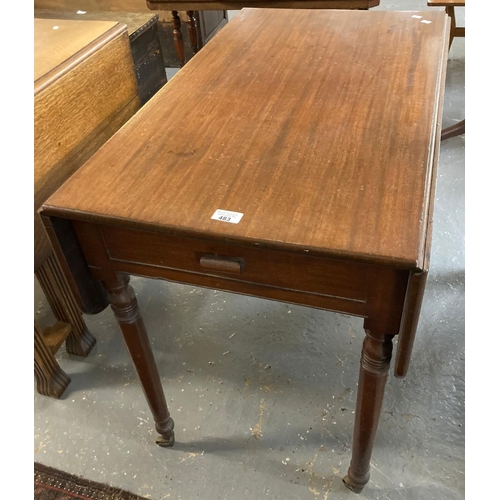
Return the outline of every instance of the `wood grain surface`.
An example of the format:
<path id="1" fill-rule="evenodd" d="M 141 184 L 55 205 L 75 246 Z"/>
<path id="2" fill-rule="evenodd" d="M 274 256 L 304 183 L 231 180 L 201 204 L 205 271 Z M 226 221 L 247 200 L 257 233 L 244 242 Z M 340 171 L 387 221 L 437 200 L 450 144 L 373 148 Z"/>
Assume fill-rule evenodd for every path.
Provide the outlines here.
<path id="1" fill-rule="evenodd" d="M 72 11 L 43 9 L 34 9 L 34 19 L 53 19 L 56 24 L 58 19 L 79 21 L 78 26 L 82 26 L 82 21 L 111 21 L 125 25 L 128 33 L 138 86 L 141 104 L 146 102 L 167 82 L 158 28 L 158 15 L 152 12 L 138 13 L 97 11 L 80 13 Z M 88 26 L 92 27 L 93 23 Z"/>
<path id="2" fill-rule="evenodd" d="M 35 271 L 52 252 L 52 250 L 37 211 L 45 200 L 93 154 L 106 140 L 139 109 L 139 99 L 128 37 L 125 26 L 117 23 L 100 22 L 93 28 L 94 21 L 75 21 L 35 19 L 35 45 L 35 67 L 44 68 L 34 86 L 34 149 Z M 52 34 L 60 31 L 65 35 L 64 39 L 59 36 L 52 38 Z M 58 25 L 60 30 L 53 30 L 52 25 Z"/>
<path id="3" fill-rule="evenodd" d="M 152 10 L 239 10 L 245 8 L 304 9 L 366 9 L 380 5 L 380 0 L 148 0 L 147 5 Z"/>
<path id="4" fill-rule="evenodd" d="M 447 6 L 460 7 L 465 6 L 465 0 L 428 0 L 426 5 L 433 6 L 444 6 L 449 7 Z"/>
<path id="5" fill-rule="evenodd" d="M 128 33 L 130 37 L 138 30 L 142 28 L 149 22 L 154 19 L 156 14 L 152 12 L 122 12 L 118 11 L 114 12 L 98 11 L 86 12 L 83 14 L 79 14 L 75 11 L 42 9 L 34 9 L 34 17 L 41 19 L 62 19 L 80 21 L 104 21 L 125 24 Z"/>
<path id="6" fill-rule="evenodd" d="M 40 80 L 52 72 L 59 71 L 59 67 L 98 39 L 118 25 L 117 21 L 96 21 L 91 24 L 83 23 L 79 21 L 68 21 L 61 23 L 53 19 L 37 19 L 34 23 L 34 72 L 35 88 L 40 85 Z"/>
<path id="7" fill-rule="evenodd" d="M 244 7 L 266 7 L 301 8 L 366 8 L 379 5 L 380 0 L 242 0 L 221 0 L 217 1 L 201 0 L 158 1 L 136 0 L 80 0 L 76 3 L 72 0 L 35 0 L 34 5 L 36 9 L 68 9 L 74 6 L 81 11 L 111 11 L 144 12 L 150 10 L 213 10 L 240 9 Z"/>
<path id="8" fill-rule="evenodd" d="M 78 0 L 77 2 L 74 0 L 34 0 L 34 9 L 60 9 L 64 10 L 71 9 L 83 11 L 111 11 L 134 12 L 147 12 L 148 8 L 145 0 Z"/>
<path id="9" fill-rule="evenodd" d="M 448 18 L 444 12 L 424 12 L 425 24 L 413 12 L 281 10 L 271 17 L 267 9 L 245 9 L 233 20 L 56 193 L 45 203 L 45 214 L 153 230 L 170 231 L 280 249 L 319 254 L 410 269 L 422 269 L 430 208 L 433 162 L 447 47 Z M 225 223 L 211 218 L 217 208 L 245 214 L 238 224 Z"/>

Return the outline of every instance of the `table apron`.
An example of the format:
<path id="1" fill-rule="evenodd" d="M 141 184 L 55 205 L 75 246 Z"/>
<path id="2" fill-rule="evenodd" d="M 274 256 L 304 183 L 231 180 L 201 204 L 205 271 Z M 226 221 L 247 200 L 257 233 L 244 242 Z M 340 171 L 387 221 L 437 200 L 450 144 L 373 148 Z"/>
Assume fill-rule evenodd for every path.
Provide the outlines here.
<path id="1" fill-rule="evenodd" d="M 122 261 L 113 260 L 114 271 L 139 276 L 157 279 L 163 279 L 168 281 L 224 291 L 296 304 L 363 317 L 366 317 L 366 302 L 339 297 L 312 293 L 299 290 L 260 284 L 227 278 L 209 274 L 200 274 L 162 267 Z M 99 269 L 89 268 L 96 273 L 96 277 L 99 277 Z"/>
<path id="2" fill-rule="evenodd" d="M 306 252 L 300 253 L 271 249 L 249 243 L 238 244 L 218 238 L 208 239 L 169 233 L 155 232 L 73 220 L 73 225 L 91 273 L 97 280 L 106 280 L 106 273 L 123 273 L 167 280 L 175 282 L 292 303 L 363 317 L 394 317 L 394 303 L 404 296 L 408 272 L 372 265 L 318 256 Z"/>

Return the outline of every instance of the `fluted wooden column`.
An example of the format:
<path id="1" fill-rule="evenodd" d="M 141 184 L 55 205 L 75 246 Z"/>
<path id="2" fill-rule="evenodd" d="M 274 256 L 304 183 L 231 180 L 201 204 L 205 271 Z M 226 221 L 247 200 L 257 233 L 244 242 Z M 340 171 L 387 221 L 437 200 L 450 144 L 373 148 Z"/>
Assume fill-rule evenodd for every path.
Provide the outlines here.
<path id="1" fill-rule="evenodd" d="M 68 353 L 80 356 L 87 356 L 97 341 L 94 336 L 90 333 L 83 319 L 82 314 L 77 305 L 70 290 L 67 282 L 53 253 L 35 273 L 45 296 L 57 320 L 70 324 L 72 328 L 70 335 L 66 338 L 66 349 Z"/>
<path id="2" fill-rule="evenodd" d="M 62 394 L 70 382 L 70 378 L 60 367 L 55 358 L 51 348 L 46 345 L 43 333 L 36 321 L 34 323 L 34 368 L 37 385 L 37 390 L 40 394 L 58 399 Z"/>

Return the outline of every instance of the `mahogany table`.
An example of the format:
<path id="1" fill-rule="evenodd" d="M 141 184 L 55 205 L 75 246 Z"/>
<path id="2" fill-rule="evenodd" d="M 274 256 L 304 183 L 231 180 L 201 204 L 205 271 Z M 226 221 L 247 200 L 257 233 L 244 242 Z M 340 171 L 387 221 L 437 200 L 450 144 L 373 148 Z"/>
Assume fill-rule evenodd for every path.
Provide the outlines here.
<path id="1" fill-rule="evenodd" d="M 161 447 L 174 445 L 174 423 L 170 415 L 148 339 L 128 274 L 168 280 L 305 305 L 363 317 L 366 334 L 362 349 L 351 464 L 344 484 L 359 493 L 369 479 L 369 466 L 395 335 L 400 335 L 394 373 L 403 377 L 407 371 L 428 269 L 432 215 L 449 34 L 449 17 L 443 12 L 424 12 L 354 11 L 282 10 L 272 18 L 263 9 L 245 9 L 169 82 L 112 138 L 43 205 L 42 216 L 51 241 L 83 310 L 94 314 L 111 304 L 154 417 Z"/>

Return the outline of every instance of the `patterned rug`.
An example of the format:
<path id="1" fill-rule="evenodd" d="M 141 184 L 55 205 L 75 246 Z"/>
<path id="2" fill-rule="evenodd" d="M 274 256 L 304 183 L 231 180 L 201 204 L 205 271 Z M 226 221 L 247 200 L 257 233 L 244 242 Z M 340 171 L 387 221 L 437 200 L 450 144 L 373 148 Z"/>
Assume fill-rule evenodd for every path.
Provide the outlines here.
<path id="1" fill-rule="evenodd" d="M 113 488 L 108 485 L 86 480 L 64 472 L 35 462 L 34 467 L 34 500 L 145 500 L 144 498 L 117 488 Z"/>

